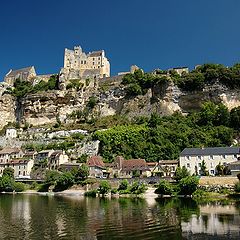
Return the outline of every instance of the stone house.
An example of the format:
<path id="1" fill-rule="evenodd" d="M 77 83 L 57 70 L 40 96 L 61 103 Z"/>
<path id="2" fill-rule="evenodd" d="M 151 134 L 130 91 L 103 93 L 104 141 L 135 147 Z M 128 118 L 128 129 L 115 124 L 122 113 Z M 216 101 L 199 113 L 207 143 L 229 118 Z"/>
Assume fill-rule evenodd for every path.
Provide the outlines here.
<path id="1" fill-rule="evenodd" d="M 65 154 L 65 151 L 59 150 L 57 150 L 52 153 L 51 154 L 48 158 L 48 168 L 51 170 L 58 170 L 61 164 L 67 163 L 69 158 L 68 155 Z"/>
<path id="2" fill-rule="evenodd" d="M 151 172 L 149 167 L 144 159 L 134 159 L 126 160 L 121 156 L 117 156 L 113 165 L 114 174 L 115 173 L 117 173 L 119 177 L 126 177 L 130 178 L 138 175 L 147 177 L 151 175 Z"/>
<path id="3" fill-rule="evenodd" d="M 160 160 L 158 164 L 159 171 L 163 177 L 173 177 L 175 173 L 178 166 L 179 162 L 178 160 Z"/>
<path id="4" fill-rule="evenodd" d="M 223 165 L 227 165 L 237 160 L 240 155 L 240 148 L 238 147 L 215 147 L 211 148 L 186 148 L 181 152 L 180 157 L 179 163 L 181 167 L 185 166 L 190 172 L 192 174 L 202 175 L 201 169 L 201 165 L 204 161 L 206 165 L 206 167 L 210 175 L 215 175 L 217 172 L 216 167 L 219 163 Z"/>
<path id="5" fill-rule="evenodd" d="M 0 163 L 0 175 L 2 176 L 4 169 L 8 167 L 12 168 L 14 171 L 14 177 L 15 179 L 20 178 L 30 178 L 30 176 L 31 170 L 34 164 L 34 162 L 33 160 L 25 159 L 13 159 L 5 163 Z"/>
<path id="6" fill-rule="evenodd" d="M 47 160 L 49 159 L 52 153 L 54 153 L 54 150 L 50 149 L 52 150 L 43 150 L 39 152 L 38 153 L 36 156 L 35 161 L 37 162 L 42 161 L 46 159 Z"/>
<path id="7" fill-rule="evenodd" d="M 6 75 L 4 79 L 5 82 L 10 85 L 13 86 L 16 80 L 18 79 L 24 81 L 32 81 L 36 76 L 36 74 L 34 66 L 30 66 L 32 67 L 21 68 L 23 69 L 12 70 L 12 68 Z"/>
<path id="8" fill-rule="evenodd" d="M 89 158 L 88 157 L 87 164 L 88 168 L 89 166 L 89 176 L 92 177 L 102 178 L 104 174 L 105 170 L 105 166 L 104 164 L 101 156 L 93 156 Z"/>
<path id="9" fill-rule="evenodd" d="M 10 148 L 6 147 L 1 150 L 0 151 L 0 163 L 8 163 L 10 160 L 18 158 L 22 158 L 24 154 L 22 150 L 18 148 Z"/>

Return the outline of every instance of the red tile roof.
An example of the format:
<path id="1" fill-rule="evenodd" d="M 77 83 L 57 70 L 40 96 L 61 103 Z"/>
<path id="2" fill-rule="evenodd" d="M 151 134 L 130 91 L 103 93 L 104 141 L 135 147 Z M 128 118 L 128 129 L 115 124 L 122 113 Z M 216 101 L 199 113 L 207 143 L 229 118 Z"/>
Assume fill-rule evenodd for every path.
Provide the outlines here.
<path id="1" fill-rule="evenodd" d="M 149 169 L 145 160 L 143 159 L 133 159 L 129 160 L 123 160 L 122 165 L 122 170 L 126 171 L 139 170 L 149 170 Z"/>
<path id="2" fill-rule="evenodd" d="M 93 167 L 95 166 L 103 168 L 104 166 L 104 164 L 101 156 L 94 156 L 90 157 L 87 161 L 87 165 L 89 166 L 93 166 Z"/>

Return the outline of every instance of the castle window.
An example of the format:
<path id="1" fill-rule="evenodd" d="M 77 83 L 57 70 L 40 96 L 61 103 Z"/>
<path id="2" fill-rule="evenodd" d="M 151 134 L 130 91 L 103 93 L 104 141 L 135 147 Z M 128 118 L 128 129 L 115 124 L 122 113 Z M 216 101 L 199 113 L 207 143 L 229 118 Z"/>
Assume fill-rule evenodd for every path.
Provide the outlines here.
<path id="1" fill-rule="evenodd" d="M 93 58 L 93 62 L 95 60 L 94 56 Z"/>
<path id="2" fill-rule="evenodd" d="M 95 62 L 93 62 L 93 65 L 95 65 Z"/>

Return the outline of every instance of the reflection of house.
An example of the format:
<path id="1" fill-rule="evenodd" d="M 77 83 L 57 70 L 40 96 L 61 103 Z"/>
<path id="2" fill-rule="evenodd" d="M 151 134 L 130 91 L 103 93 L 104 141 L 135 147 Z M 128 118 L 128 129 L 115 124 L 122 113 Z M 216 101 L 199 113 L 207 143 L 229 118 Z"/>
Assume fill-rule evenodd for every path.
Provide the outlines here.
<path id="1" fill-rule="evenodd" d="M 139 176 L 143 175 L 147 176 L 151 175 L 150 170 L 145 160 L 143 159 L 135 159 L 125 160 L 123 157 L 119 156 L 117 157 L 116 158 L 114 164 L 114 169 L 117 170 L 119 177 L 131 177 L 141 175 Z"/>
<path id="2" fill-rule="evenodd" d="M 206 168 L 209 172 L 209 174 L 214 175 L 216 172 L 216 167 L 219 163 L 225 165 L 226 165 L 237 160 L 240 155 L 240 148 L 238 147 L 215 147 L 213 148 L 186 148 L 181 152 L 180 157 L 180 167 L 184 166 L 189 170 L 191 174 L 201 174 L 201 165 L 204 161 L 206 165 Z"/>
<path id="3" fill-rule="evenodd" d="M 228 164 L 230 165 L 228 165 L 230 172 L 231 170 L 231 175 L 236 176 L 240 173 L 240 158 L 238 158 L 238 161 L 235 161 Z"/>
<path id="4" fill-rule="evenodd" d="M 11 148 L 5 147 L 7 148 L 3 148 L 0 152 L 0 163 L 6 163 L 10 161 L 12 159 L 17 158 L 21 158 L 23 155 L 23 153 L 21 149 L 17 148 Z"/>
<path id="5" fill-rule="evenodd" d="M 33 160 L 19 159 L 13 159 L 6 163 L 0 163 L 0 175 L 2 175 L 4 169 L 8 167 L 14 169 L 14 177 L 17 178 L 30 178 L 31 169 L 32 169 L 34 162 Z"/>
<path id="6" fill-rule="evenodd" d="M 67 162 L 68 162 L 68 156 L 64 153 L 66 152 L 61 150 L 57 150 L 53 152 L 48 159 L 48 168 L 52 170 L 57 170 L 61 164 L 63 164 Z"/>
<path id="7" fill-rule="evenodd" d="M 105 169 L 103 161 L 101 156 L 94 156 L 90 157 L 87 161 L 87 164 L 89 168 L 89 176 L 93 177 L 97 177 L 101 178 L 103 177 L 104 169 Z"/>

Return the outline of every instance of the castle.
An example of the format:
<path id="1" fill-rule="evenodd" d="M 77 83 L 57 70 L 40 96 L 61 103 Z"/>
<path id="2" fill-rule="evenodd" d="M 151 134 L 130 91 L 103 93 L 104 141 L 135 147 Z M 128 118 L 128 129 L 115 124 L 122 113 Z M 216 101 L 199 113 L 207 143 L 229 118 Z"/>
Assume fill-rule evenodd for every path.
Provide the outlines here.
<path id="1" fill-rule="evenodd" d="M 75 46 L 73 50 L 67 49 L 68 48 L 65 49 L 64 58 L 64 66 L 61 70 L 60 73 L 60 77 L 62 80 L 81 79 L 91 78 L 98 79 L 106 77 L 110 77 L 110 64 L 107 58 L 106 58 L 104 50 L 90 52 L 87 54 L 83 52 L 81 47 L 79 46 Z"/>

